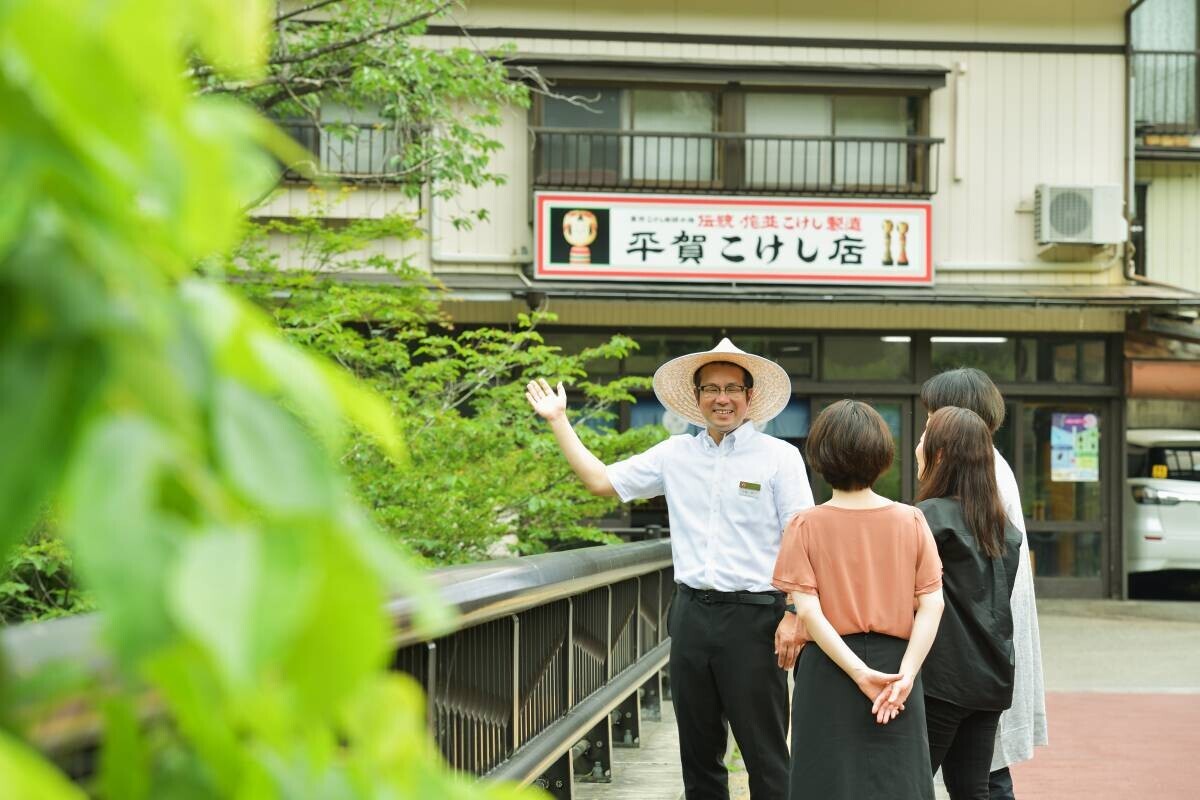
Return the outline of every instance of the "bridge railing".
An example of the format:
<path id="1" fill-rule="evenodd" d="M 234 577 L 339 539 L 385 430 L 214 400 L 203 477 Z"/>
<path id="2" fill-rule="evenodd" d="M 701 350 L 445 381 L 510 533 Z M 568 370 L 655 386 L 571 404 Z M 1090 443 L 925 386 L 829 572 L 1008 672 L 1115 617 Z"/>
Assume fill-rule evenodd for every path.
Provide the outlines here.
<path id="1" fill-rule="evenodd" d="M 536 783 L 558 798 L 570 798 L 573 778 L 603 782 L 611 777 L 613 747 L 638 746 L 642 716 L 658 714 L 664 690 L 661 673 L 668 660 L 666 621 L 674 586 L 668 539 L 485 562 L 441 569 L 429 573 L 445 602 L 459 610 L 456 630 L 432 639 L 423 638 L 412 626 L 413 601 L 399 598 L 388 605 L 396 630 L 393 668 L 413 675 L 426 689 L 429 731 L 452 767 L 484 778 Z M 15 672 L 27 674 L 48 663 L 65 659 L 101 675 L 106 665 L 97 643 L 97 617 L 90 615 L 4 630 L 0 641 Z M 93 770 L 100 729 L 94 716 L 82 710 L 78 716 L 60 714 L 35 729 L 39 745 L 75 779 L 86 779 Z"/>

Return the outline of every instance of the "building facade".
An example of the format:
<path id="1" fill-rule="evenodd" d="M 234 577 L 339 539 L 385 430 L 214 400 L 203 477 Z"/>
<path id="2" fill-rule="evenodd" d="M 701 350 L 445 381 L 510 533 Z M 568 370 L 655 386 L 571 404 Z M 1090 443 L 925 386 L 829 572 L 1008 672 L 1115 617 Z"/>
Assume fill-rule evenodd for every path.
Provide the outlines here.
<path id="1" fill-rule="evenodd" d="M 425 201 L 430 238 L 396 246 L 451 287 L 450 311 L 460 324 L 508 324 L 532 307 L 557 313 L 546 340 L 574 350 L 621 331 L 635 337 L 642 349 L 611 370 L 646 375 L 668 357 L 711 347 L 721 337 L 780 361 L 793 377 L 793 400 L 770 431 L 802 446 L 815 413 L 832 400 L 851 395 L 875 404 L 893 429 L 899 457 L 878 490 L 911 503 L 916 489 L 912 451 L 925 423 L 918 392 L 924 380 L 947 367 L 978 366 L 991 374 L 1008 399 L 1008 418 L 996 441 L 1019 480 L 1039 589 L 1044 595 L 1121 596 L 1125 590 L 1122 533 L 1125 428 L 1130 414 L 1163 414 L 1166 406 L 1134 406 L 1127 393 L 1130 345 L 1151 328 L 1181 324 L 1200 307 L 1200 279 L 1183 258 L 1154 262 L 1156 252 L 1195 251 L 1187 242 L 1163 243 L 1152 219 L 1180 213 L 1173 192 L 1200 191 L 1199 163 L 1133 163 L 1131 5 L 1117 0 L 846 2 L 669 2 L 616 0 L 606 3 L 475 0 L 459 17 L 432 25 L 426 38 L 436 47 L 514 43 L 513 70 L 533 68 L 550 84 L 529 109 L 512 109 L 498 135 L 505 146 L 494 160 L 508 184 L 465 192 L 452 203 Z M 365 185 L 334 213 L 365 217 L 405 206 L 386 187 Z M 622 409 L 621 424 L 674 423 L 648 395 Z M 258 213 L 292 216 L 308 203 L 305 187 L 291 184 Z M 618 527 L 665 523 L 662 506 L 628 508 Z M 489 220 L 462 231 L 449 222 L 459 209 L 488 208 Z M 1145 182 L 1145 229 L 1128 225 L 1135 192 Z M 1148 266 L 1135 267 L 1131 233 L 1147 237 Z M 829 492 L 814 475 L 818 497 Z"/>

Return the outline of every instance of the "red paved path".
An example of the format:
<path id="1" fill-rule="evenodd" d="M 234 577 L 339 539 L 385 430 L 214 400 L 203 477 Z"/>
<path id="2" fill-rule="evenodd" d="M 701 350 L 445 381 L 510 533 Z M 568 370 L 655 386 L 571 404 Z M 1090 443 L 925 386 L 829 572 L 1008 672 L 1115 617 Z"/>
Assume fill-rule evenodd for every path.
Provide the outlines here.
<path id="1" fill-rule="evenodd" d="M 1149 694 L 1073 693 L 1047 693 L 1047 708 L 1050 725 L 1050 746 L 1037 749 L 1034 760 L 1012 767 L 1017 798 L 1024 800 L 1200 800 L 1200 694 Z"/>

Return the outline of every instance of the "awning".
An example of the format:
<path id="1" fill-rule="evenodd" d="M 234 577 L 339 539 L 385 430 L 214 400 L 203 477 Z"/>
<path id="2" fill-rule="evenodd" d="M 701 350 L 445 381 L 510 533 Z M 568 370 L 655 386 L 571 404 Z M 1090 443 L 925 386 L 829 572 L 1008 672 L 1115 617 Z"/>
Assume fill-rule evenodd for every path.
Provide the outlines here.
<path id="1" fill-rule="evenodd" d="M 928 91 L 944 87 L 949 70 L 946 66 L 931 64 L 827 63 L 777 61 L 707 60 L 665 57 L 644 57 L 622 58 L 576 54 L 521 54 L 505 60 L 510 67 L 535 67 L 542 77 L 552 80 L 587 81 L 615 81 L 623 84 L 651 82 L 659 83 L 714 84 L 737 83 L 746 86 L 786 86 L 796 88 L 844 88 Z"/>
<path id="2" fill-rule="evenodd" d="M 1200 293 L 1150 285 L 1079 286 L 942 284 L 931 287 L 809 286 L 746 284 L 638 283 L 527 280 L 515 274 L 457 274 L 437 275 L 459 300 L 470 301 L 474 295 L 494 301 L 505 292 L 518 299 L 540 294 L 550 298 L 626 301 L 630 300 L 731 302 L 897 304 L 1103 308 L 1135 311 L 1141 309 L 1200 309 Z"/>

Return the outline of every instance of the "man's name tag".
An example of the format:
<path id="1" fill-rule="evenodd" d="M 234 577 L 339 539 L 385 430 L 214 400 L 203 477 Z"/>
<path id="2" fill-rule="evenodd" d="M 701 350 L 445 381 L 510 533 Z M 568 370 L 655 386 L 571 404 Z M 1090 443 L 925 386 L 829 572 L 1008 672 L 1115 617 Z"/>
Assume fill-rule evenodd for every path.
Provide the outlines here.
<path id="1" fill-rule="evenodd" d="M 755 498 L 760 496 L 761 484 L 744 481 L 740 481 L 738 486 L 740 496 Z"/>

